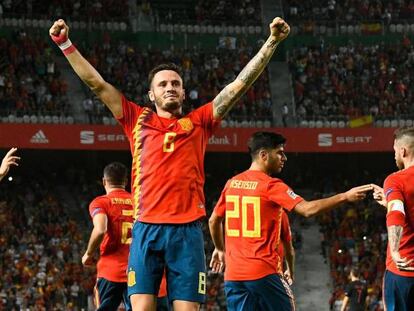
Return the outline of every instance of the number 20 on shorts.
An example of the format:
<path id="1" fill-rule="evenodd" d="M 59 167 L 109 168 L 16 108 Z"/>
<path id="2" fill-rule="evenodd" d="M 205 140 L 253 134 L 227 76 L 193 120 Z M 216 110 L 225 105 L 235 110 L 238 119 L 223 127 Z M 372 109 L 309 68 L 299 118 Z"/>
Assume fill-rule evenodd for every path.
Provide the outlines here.
<path id="1" fill-rule="evenodd" d="M 226 210 L 226 233 L 228 237 L 239 237 L 241 232 L 241 236 L 244 237 L 256 238 L 261 237 L 261 228 L 260 205 L 260 197 L 254 196 L 246 196 L 230 195 L 226 195 L 226 204 L 230 203 L 234 206 L 233 210 Z M 229 223 L 229 219 L 241 219 L 241 228 L 230 228 Z M 253 213 L 250 221 L 253 221 L 253 229 L 248 229 L 248 218 L 247 216 L 249 208 L 251 208 Z"/>

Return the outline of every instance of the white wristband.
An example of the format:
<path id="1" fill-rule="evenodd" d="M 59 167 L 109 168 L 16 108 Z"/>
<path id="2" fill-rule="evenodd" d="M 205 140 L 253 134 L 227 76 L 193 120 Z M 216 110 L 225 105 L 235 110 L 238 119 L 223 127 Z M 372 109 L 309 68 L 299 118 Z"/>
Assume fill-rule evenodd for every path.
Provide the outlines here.
<path id="1" fill-rule="evenodd" d="M 71 46 L 72 45 L 72 41 L 71 43 L 70 39 L 66 39 L 68 40 L 63 43 L 59 45 L 59 47 L 61 50 L 65 50 Z"/>

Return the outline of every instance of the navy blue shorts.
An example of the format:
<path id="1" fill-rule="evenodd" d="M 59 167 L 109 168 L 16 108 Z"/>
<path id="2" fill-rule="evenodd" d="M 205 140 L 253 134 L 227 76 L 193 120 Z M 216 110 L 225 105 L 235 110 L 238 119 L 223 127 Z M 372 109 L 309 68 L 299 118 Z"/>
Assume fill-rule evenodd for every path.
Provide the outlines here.
<path id="1" fill-rule="evenodd" d="M 390 271 L 386 270 L 384 277 L 384 284 L 383 289 L 384 303 L 387 311 L 410 311 L 414 310 L 414 277 L 410 277 L 400 276 L 395 274 Z"/>
<path id="2" fill-rule="evenodd" d="M 295 307 L 293 294 L 289 286 L 285 280 L 278 275 L 272 274 L 260 279 L 252 281 L 225 281 L 225 290 L 227 301 L 227 311 L 253 311 L 257 310 L 266 311 L 294 311 Z"/>
<path id="3" fill-rule="evenodd" d="M 119 305 L 123 300 L 125 307 L 125 311 L 131 311 L 132 309 L 127 293 L 127 286 L 126 282 L 114 282 L 107 280 L 103 278 L 98 278 L 97 282 L 95 286 L 95 303 L 98 311 L 117 310 Z"/>
<path id="4" fill-rule="evenodd" d="M 202 303 L 205 301 L 206 285 L 206 270 L 203 235 L 201 226 L 201 222 L 198 221 L 187 224 L 149 224 L 136 221 L 132 231 L 132 242 L 130 247 L 130 251 L 128 267 L 128 295 L 139 294 L 148 294 L 157 295 L 163 274 L 164 268 L 166 269 L 168 296 L 168 301 L 180 300 L 198 302 Z"/>

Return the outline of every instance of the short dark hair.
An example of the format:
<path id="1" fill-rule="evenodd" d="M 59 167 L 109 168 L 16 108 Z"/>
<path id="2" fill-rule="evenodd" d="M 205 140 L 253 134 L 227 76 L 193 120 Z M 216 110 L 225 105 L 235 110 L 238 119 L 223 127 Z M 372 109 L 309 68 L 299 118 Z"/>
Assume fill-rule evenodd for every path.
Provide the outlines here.
<path id="1" fill-rule="evenodd" d="M 126 185 L 128 179 L 127 175 L 128 171 L 127 167 L 123 164 L 119 162 L 113 162 L 105 166 L 103 173 L 104 177 L 108 182 L 109 184 L 114 185 Z"/>
<path id="2" fill-rule="evenodd" d="M 150 87 L 152 82 L 152 81 L 156 73 L 160 72 L 158 71 L 169 70 L 174 71 L 181 77 L 182 75 L 181 68 L 177 65 L 173 63 L 165 63 L 158 65 L 151 70 L 148 75 L 148 82 Z"/>
<path id="3" fill-rule="evenodd" d="M 354 277 L 359 278 L 361 274 L 360 271 L 359 267 L 355 266 L 351 267 L 350 273 L 354 276 Z"/>
<path id="4" fill-rule="evenodd" d="M 250 155 L 254 158 L 261 149 L 273 149 L 285 144 L 286 142 L 286 138 L 280 134 L 272 132 L 259 131 L 261 132 L 255 132 L 250 138 L 248 142 L 248 148 Z"/>
<path id="5" fill-rule="evenodd" d="M 404 127 L 397 129 L 394 133 L 394 137 L 396 140 L 400 139 L 404 136 L 408 136 L 412 138 L 414 138 L 414 127 Z"/>

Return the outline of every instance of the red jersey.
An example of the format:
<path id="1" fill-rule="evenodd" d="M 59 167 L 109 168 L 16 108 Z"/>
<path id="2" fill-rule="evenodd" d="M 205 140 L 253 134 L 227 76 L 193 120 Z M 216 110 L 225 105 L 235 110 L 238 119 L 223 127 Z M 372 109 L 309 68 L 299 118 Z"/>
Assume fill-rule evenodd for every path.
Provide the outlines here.
<path id="1" fill-rule="evenodd" d="M 282 211 L 282 217 L 280 231 L 280 241 L 279 246 L 277 252 L 279 256 L 282 267 L 283 269 L 284 251 L 283 242 L 289 242 L 292 240 L 290 227 L 289 220 L 287 213 L 283 210 Z"/>
<path id="2" fill-rule="evenodd" d="M 397 200 L 402 201 L 404 205 L 405 221 L 402 225 L 403 227 L 403 231 L 400 243 L 399 250 L 401 257 L 405 257 L 409 260 L 414 258 L 414 181 L 414 165 L 405 169 L 388 176 L 384 182 L 384 190 L 388 204 L 393 202 L 392 201 Z M 398 275 L 414 277 L 414 271 L 402 271 L 397 268 L 391 257 L 390 253 L 389 244 L 387 250 L 386 269 Z M 414 263 L 410 265 L 414 267 Z"/>
<path id="3" fill-rule="evenodd" d="M 204 195 L 203 191 L 204 181 L 204 156 L 209 137 L 218 123 L 213 117 L 212 102 L 202 106 L 183 117 L 167 119 L 159 116 L 152 110 L 146 107 L 141 107 L 122 97 L 123 116 L 119 121 L 129 139 L 132 158 L 131 182 L 136 216 L 139 221 L 150 223 L 189 223 L 205 216 Z"/>
<path id="4" fill-rule="evenodd" d="M 89 206 L 89 211 L 92 218 L 98 214 L 105 214 L 108 220 L 107 225 L 107 231 L 100 246 L 100 258 L 97 264 L 97 278 L 101 277 L 114 282 L 127 282 L 127 268 L 130 244 L 131 242 L 131 231 L 134 219 L 133 214 L 132 196 L 126 190 L 115 190 L 106 195 L 100 196 L 94 199 Z"/>
<path id="5" fill-rule="evenodd" d="M 229 180 L 226 185 L 215 208 L 215 213 L 221 217 L 225 217 L 225 238 L 226 252 L 225 257 L 226 263 L 225 280 L 230 281 L 256 280 L 271 274 L 282 274 L 281 262 L 277 250 L 280 243 L 280 231 L 283 209 L 290 211 L 303 199 L 295 194 L 281 179 L 273 178 L 260 171 L 247 170 Z"/>

